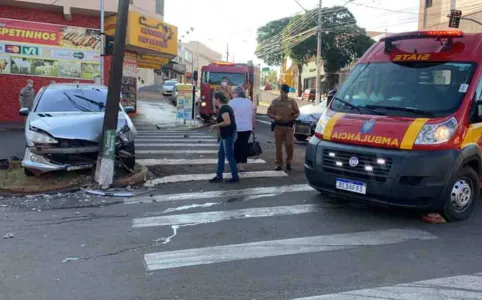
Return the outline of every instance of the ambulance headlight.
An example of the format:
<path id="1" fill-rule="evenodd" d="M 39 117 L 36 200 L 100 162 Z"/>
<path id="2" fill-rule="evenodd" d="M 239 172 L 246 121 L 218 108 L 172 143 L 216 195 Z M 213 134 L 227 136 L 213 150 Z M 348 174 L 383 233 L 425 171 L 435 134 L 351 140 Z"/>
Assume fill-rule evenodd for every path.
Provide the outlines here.
<path id="1" fill-rule="evenodd" d="M 444 143 L 450 140 L 454 135 L 457 128 L 457 123 L 456 119 L 452 117 L 452 118 L 442 123 L 438 124 L 427 124 L 422 127 L 415 142 L 416 145 L 431 145 Z"/>
<path id="2" fill-rule="evenodd" d="M 326 126 L 328 122 L 331 118 L 325 112 L 321 117 L 316 126 L 315 131 L 315 135 L 316 137 L 321 139 L 325 130 Z"/>

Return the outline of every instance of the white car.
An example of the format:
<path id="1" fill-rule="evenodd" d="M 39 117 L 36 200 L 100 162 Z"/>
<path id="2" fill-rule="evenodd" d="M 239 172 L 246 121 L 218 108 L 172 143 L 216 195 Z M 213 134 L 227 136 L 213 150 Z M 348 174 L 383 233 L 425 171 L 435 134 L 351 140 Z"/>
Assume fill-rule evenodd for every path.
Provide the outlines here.
<path id="1" fill-rule="evenodd" d="M 23 116 L 28 116 L 25 127 L 26 150 L 22 163 L 26 176 L 37 175 L 55 171 L 70 171 L 91 168 L 95 165 L 100 148 L 107 95 L 107 87 L 101 85 L 85 84 L 51 84 L 41 89 L 35 98 L 31 111 L 27 108 L 22 108 L 19 113 Z M 119 104 L 116 146 L 116 154 L 123 166 L 133 169 L 135 162 L 135 151 L 134 140 L 137 134 L 135 127 L 127 114 L 134 111 L 133 107 L 124 108 Z"/>
<path id="2" fill-rule="evenodd" d="M 175 88 L 178 83 L 177 80 L 168 80 L 164 82 L 162 88 L 162 94 L 166 96 L 173 96 L 175 92 Z"/>

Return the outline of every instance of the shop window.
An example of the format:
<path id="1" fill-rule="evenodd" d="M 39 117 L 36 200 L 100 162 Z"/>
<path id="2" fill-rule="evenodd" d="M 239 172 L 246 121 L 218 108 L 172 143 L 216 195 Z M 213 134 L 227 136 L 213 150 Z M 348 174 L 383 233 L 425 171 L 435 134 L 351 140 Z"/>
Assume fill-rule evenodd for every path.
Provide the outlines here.
<path id="1" fill-rule="evenodd" d="M 433 3 L 433 0 L 425 0 L 425 7 L 428 8 L 432 7 Z"/>

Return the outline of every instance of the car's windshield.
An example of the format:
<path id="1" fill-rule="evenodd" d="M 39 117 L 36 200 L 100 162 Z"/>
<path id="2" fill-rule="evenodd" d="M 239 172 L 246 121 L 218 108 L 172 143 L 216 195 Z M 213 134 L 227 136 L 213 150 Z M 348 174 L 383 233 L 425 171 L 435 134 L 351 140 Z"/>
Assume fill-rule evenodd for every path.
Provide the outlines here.
<path id="1" fill-rule="evenodd" d="M 244 85 L 245 81 L 245 74 L 243 73 L 224 73 L 210 72 L 206 72 L 204 77 L 203 79 L 204 83 L 207 83 L 215 85 L 219 85 L 221 82 L 222 78 L 227 78 L 228 84 L 233 85 L 241 86 Z"/>
<path id="2" fill-rule="evenodd" d="M 336 111 L 346 111 L 359 114 L 372 114 L 376 111 L 380 114 L 394 116 L 411 117 L 423 115 L 438 117 L 449 115 L 457 110 L 468 88 L 476 64 L 456 62 L 412 62 L 396 64 L 396 63 L 387 62 L 383 63 L 360 64 L 355 67 L 337 94 L 331 108 Z"/>
<path id="3" fill-rule="evenodd" d="M 35 112 L 76 112 L 80 111 L 89 112 L 103 112 L 105 109 L 107 94 L 107 89 L 103 88 L 102 89 L 94 88 L 47 88 L 41 96 L 36 107 Z"/>
<path id="4" fill-rule="evenodd" d="M 168 86 L 175 86 L 177 82 L 175 81 L 167 81 L 163 83 L 165 84 L 163 85 Z"/>

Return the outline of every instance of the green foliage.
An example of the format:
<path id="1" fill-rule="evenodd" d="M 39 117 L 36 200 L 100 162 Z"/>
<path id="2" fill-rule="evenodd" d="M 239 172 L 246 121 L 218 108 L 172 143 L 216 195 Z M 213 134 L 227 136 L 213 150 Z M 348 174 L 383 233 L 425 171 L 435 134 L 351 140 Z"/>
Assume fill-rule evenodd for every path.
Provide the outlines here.
<path id="1" fill-rule="evenodd" d="M 322 38 L 321 55 L 324 61 L 325 72 L 329 73 L 333 73 L 338 71 L 362 55 L 374 42 L 370 37 L 366 36 L 366 31 L 356 25 L 356 20 L 352 13 L 345 7 L 336 6 L 322 9 L 322 25 L 323 29 Z M 317 18 L 309 18 L 316 13 L 316 9 L 305 14 L 296 16 L 292 18 L 285 18 L 273 21 L 258 29 L 258 43 L 259 43 L 281 32 L 282 39 L 283 51 L 266 54 L 260 51 L 256 54 L 268 64 L 279 65 L 285 56 L 289 56 L 300 65 L 306 64 L 310 59 L 316 55 L 317 43 L 317 38 L 315 33 L 308 37 L 299 33 L 308 32 L 313 28 L 317 26 Z"/>
<path id="2" fill-rule="evenodd" d="M 267 24 L 257 29 L 257 43 L 261 43 L 275 36 L 281 32 L 289 23 L 291 19 L 291 17 L 284 18 L 268 22 Z M 268 65 L 276 66 L 280 66 L 285 56 L 285 52 L 277 52 L 264 56 L 263 59 Z"/>

